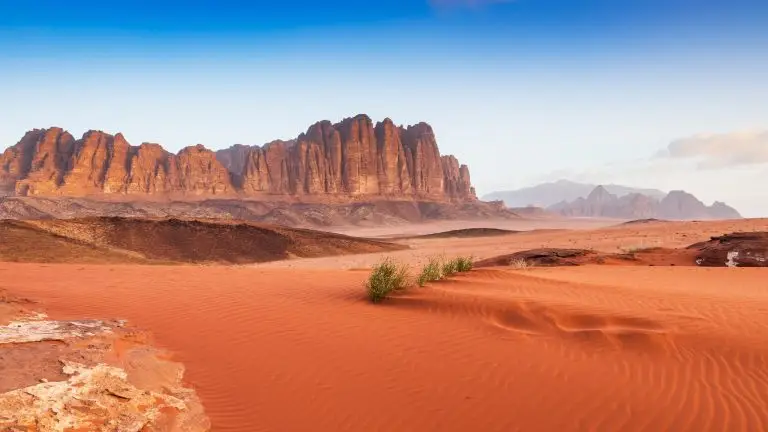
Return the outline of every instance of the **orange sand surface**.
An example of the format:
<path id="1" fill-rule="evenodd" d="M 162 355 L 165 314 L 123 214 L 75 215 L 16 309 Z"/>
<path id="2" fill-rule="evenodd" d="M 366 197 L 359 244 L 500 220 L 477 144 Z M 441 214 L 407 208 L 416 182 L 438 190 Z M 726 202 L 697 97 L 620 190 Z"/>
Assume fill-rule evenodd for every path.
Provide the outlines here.
<path id="1" fill-rule="evenodd" d="M 743 431 L 768 431 L 768 274 L 762 269 L 594 266 L 529 270 L 483 269 L 423 288 L 414 288 L 378 306 L 367 302 L 361 290 L 366 271 L 333 269 L 294 269 L 253 267 L 41 265 L 0 263 L 0 286 L 13 294 L 36 299 L 53 318 L 119 317 L 153 332 L 158 345 L 171 349 L 187 368 L 186 379 L 198 390 L 216 431 Z M 553 242 L 566 240 L 553 233 Z"/>
<path id="2" fill-rule="evenodd" d="M 565 219 L 553 221 L 532 221 L 528 220 L 480 224 L 479 222 L 465 222 L 463 226 L 458 222 L 446 222 L 398 227 L 361 228 L 344 232 L 348 234 L 360 236 L 375 236 L 381 239 L 396 238 L 404 233 L 410 235 L 420 235 L 464 228 L 490 227 L 523 231 L 503 236 L 468 238 L 442 238 L 436 239 L 422 238 L 400 239 L 395 241 L 410 248 L 390 253 L 386 255 L 415 266 L 425 263 L 429 257 L 437 255 L 454 256 L 458 255 L 471 256 L 479 260 L 520 251 L 541 248 L 582 248 L 607 253 L 619 253 L 631 250 L 659 247 L 670 248 L 684 248 L 695 243 L 710 240 L 710 237 L 740 231 L 768 231 L 768 219 L 752 219 L 692 222 L 658 222 L 622 225 L 620 221 L 581 219 Z M 382 254 L 361 254 L 341 257 L 328 257 L 275 261 L 258 265 L 268 267 L 309 268 L 369 268 L 381 260 Z"/>

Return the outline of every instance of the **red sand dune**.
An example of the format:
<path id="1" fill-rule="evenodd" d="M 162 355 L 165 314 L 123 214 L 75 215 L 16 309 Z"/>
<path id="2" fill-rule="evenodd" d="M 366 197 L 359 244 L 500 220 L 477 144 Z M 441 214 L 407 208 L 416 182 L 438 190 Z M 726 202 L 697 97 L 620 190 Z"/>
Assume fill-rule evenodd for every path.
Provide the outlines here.
<path id="1" fill-rule="evenodd" d="M 594 266 L 528 270 L 484 269 L 424 288 L 415 288 L 379 306 L 366 302 L 360 285 L 368 273 L 359 271 L 261 268 L 0 264 L 0 281 L 13 294 L 39 299 L 54 318 L 119 316 L 153 332 L 159 344 L 172 350 L 187 367 L 187 379 L 197 388 L 216 431 L 305 430 L 334 431 L 473 431 L 768 431 L 768 289 L 762 269 Z"/>

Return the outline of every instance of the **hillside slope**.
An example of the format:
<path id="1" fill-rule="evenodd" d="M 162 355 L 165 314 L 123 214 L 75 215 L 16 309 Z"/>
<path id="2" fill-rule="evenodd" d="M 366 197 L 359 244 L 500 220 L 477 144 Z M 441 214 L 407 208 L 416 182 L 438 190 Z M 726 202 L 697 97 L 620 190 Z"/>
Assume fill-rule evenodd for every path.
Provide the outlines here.
<path id="1" fill-rule="evenodd" d="M 118 263 L 221 263 L 240 264 L 273 261 L 295 257 L 316 257 L 347 254 L 381 252 L 402 249 L 400 245 L 330 233 L 239 222 L 217 222 L 198 220 L 164 219 L 144 219 L 109 217 L 98 217 L 68 220 L 0 221 L 0 261 L 39 262 Z"/>

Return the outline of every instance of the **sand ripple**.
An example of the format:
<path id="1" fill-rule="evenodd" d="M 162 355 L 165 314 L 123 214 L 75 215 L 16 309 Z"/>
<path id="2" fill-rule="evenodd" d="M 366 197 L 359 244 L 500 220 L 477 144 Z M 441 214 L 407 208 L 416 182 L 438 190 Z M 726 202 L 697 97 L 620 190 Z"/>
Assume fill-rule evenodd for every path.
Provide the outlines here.
<path id="1" fill-rule="evenodd" d="M 654 268 L 590 268 L 519 271 L 487 269 L 422 289 L 415 289 L 378 307 L 367 303 L 360 294 L 365 273 L 357 271 L 200 267 L 85 266 L 0 264 L 0 281 L 11 293 L 41 300 L 53 318 L 114 316 L 153 331 L 159 345 L 170 348 L 187 367 L 186 377 L 198 390 L 216 430 L 441 431 L 755 431 L 768 430 L 768 297 L 762 272 L 747 269 L 727 274 L 706 269 Z"/>

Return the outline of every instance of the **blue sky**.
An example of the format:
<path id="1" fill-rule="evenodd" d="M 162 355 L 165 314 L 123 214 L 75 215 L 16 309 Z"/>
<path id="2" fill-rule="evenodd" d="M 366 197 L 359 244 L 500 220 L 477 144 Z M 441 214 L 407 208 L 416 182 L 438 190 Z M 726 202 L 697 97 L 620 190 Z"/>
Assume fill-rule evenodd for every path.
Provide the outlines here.
<path id="1" fill-rule="evenodd" d="M 291 138 L 319 119 L 337 120 L 360 113 L 408 124 L 426 120 L 434 126 L 441 149 L 469 164 L 479 193 L 515 188 L 558 177 L 595 182 L 617 182 L 664 189 L 687 189 L 706 201 L 725 200 L 749 215 L 768 215 L 768 192 L 742 186 L 767 177 L 768 158 L 752 157 L 768 147 L 768 76 L 768 2 L 748 0 L 520 0 L 328 1 L 324 2 L 144 1 L 121 2 L 0 0 L 0 148 L 14 144 L 27 129 L 59 125 L 78 135 L 91 128 L 124 133 L 130 142 L 157 141 L 173 151 L 198 142 L 215 149 L 236 143 L 261 144 L 275 138 Z M 745 157 L 729 155 L 727 164 L 700 163 L 702 159 L 723 154 L 724 148 L 744 152 Z M 660 156 L 671 143 L 687 140 L 686 155 Z"/>

